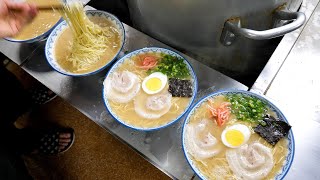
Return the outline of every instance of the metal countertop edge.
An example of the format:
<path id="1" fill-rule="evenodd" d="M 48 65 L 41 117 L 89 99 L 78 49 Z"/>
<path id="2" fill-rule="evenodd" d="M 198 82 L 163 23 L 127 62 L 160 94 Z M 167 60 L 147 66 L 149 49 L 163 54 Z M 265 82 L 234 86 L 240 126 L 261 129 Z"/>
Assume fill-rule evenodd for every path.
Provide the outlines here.
<path id="1" fill-rule="evenodd" d="M 307 16 L 307 19 L 304 25 L 298 30 L 297 30 L 292 33 L 289 33 L 285 35 L 274 52 L 273 53 L 265 67 L 263 69 L 258 77 L 254 83 L 249 89 L 248 91 L 254 92 L 256 93 L 265 95 L 272 84 L 278 73 L 285 62 L 287 58 L 291 52 L 294 46 L 299 39 L 306 26 L 310 21 L 311 18 L 316 11 L 316 7 L 320 4 L 320 1 L 318 1 L 311 13 L 310 16 Z M 289 45 L 285 43 L 290 43 L 290 47 L 291 48 L 287 49 L 284 53 L 282 47 L 284 47 Z M 296 37 L 295 38 L 293 33 L 294 33 L 295 32 L 300 34 Z M 279 59 L 279 58 L 279 54 L 281 54 L 283 58 Z M 294 40 L 290 40 L 290 38 L 294 38 Z M 278 66 L 275 68 L 276 63 Z M 281 61 L 278 64 L 277 61 Z M 276 69 L 277 70 L 272 70 L 272 69 Z M 306 11 L 308 10 L 307 8 Z M 272 71 L 271 73 L 269 72 Z"/>

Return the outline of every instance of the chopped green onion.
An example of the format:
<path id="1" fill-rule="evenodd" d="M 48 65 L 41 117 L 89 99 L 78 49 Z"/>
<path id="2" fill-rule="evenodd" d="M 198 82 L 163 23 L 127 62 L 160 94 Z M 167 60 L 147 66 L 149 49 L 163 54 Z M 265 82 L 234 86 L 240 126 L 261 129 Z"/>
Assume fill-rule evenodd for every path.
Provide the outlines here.
<path id="1" fill-rule="evenodd" d="M 230 94 L 226 96 L 228 97 L 227 98 L 231 103 L 232 113 L 235 114 L 239 121 L 240 120 L 254 123 L 258 123 L 262 125 L 263 125 L 263 118 L 267 112 L 267 108 L 266 103 L 262 102 L 260 99 L 250 96 L 238 94 Z"/>

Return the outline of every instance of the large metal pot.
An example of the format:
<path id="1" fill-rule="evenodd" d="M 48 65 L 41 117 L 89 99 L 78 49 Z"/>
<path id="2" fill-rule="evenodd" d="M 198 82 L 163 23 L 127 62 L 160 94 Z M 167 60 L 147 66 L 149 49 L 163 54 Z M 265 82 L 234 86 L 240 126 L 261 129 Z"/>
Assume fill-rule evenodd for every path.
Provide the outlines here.
<path id="1" fill-rule="evenodd" d="M 177 48 L 194 57 L 198 60 L 206 64 L 231 76 L 242 75 L 247 75 L 253 73 L 257 73 L 264 64 L 268 55 L 270 41 L 264 40 L 281 36 L 298 28 L 303 25 L 305 18 L 303 13 L 296 12 L 301 4 L 303 0 L 127 0 L 132 20 L 135 27 L 161 41 Z M 279 19 L 286 20 L 292 20 L 285 23 Z"/>

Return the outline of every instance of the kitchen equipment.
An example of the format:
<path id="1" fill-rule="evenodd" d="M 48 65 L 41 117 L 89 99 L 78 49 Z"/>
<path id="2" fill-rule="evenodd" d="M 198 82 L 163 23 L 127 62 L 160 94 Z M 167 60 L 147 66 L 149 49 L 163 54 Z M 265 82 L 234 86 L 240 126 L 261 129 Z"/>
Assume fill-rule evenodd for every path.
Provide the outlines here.
<path id="1" fill-rule="evenodd" d="M 163 0 L 159 1 L 141 0 L 127 0 L 129 7 L 131 18 L 135 27 L 157 39 L 178 49 L 211 67 L 237 79 L 241 77 L 257 76 L 268 60 L 275 48 L 278 40 L 267 40 L 269 39 L 281 36 L 302 26 L 305 20 L 305 15 L 297 11 L 303 0 L 217 0 Z"/>

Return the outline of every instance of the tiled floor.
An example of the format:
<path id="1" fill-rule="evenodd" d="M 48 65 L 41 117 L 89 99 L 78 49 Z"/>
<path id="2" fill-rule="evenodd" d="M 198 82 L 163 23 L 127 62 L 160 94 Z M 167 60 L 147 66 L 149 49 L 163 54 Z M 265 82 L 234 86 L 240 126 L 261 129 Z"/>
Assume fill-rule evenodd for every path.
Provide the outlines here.
<path id="1" fill-rule="evenodd" d="M 51 123 L 56 123 L 63 126 L 68 126 L 74 128 L 76 135 L 75 143 L 67 152 L 57 157 L 41 157 L 34 155 L 25 156 L 24 158 L 27 166 L 32 176 L 36 179 L 85 179 L 83 180 L 97 179 L 169 179 L 165 174 L 160 171 L 141 157 L 131 149 L 112 136 L 78 111 L 60 98 L 56 98 L 30 115 L 26 115 L 19 119 L 18 126 L 37 126 L 41 127 L 46 126 Z M 36 83 L 34 79 L 27 74 L 16 65 L 10 62 L 6 67 L 12 72 L 22 81 L 23 85 L 27 88 Z"/>

